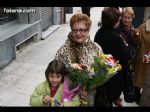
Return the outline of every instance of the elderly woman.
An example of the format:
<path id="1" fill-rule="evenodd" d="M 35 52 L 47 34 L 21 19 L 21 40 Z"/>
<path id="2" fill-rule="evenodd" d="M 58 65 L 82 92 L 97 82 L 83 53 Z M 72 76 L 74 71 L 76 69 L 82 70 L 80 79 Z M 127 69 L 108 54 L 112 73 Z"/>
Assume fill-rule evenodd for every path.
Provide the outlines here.
<path id="1" fill-rule="evenodd" d="M 134 28 L 134 25 L 133 27 L 132 22 L 134 18 L 134 12 L 132 8 L 133 7 L 126 7 L 122 9 L 121 20 L 120 24 L 118 29 L 122 36 L 126 41 L 126 42 L 132 46 L 136 53 L 136 50 L 138 46 L 138 45 L 140 42 L 139 34 L 139 30 L 138 28 Z"/>
<path id="2" fill-rule="evenodd" d="M 90 67 L 91 65 L 94 61 L 93 56 L 95 56 L 99 53 L 103 53 L 101 47 L 97 44 L 96 43 L 91 41 L 90 38 L 89 33 L 91 25 L 91 21 L 89 17 L 87 15 L 79 13 L 77 13 L 71 17 L 70 22 L 71 31 L 68 36 L 68 38 L 63 46 L 58 50 L 56 54 L 55 59 L 60 60 L 65 63 L 65 64 L 67 68 L 72 67 L 74 67 L 75 64 L 82 64 L 86 65 L 88 71 L 91 71 Z M 89 100 L 89 102 L 88 106 L 93 106 L 94 100 L 93 102 L 94 95 L 90 95 L 93 93 L 86 94 L 86 93 L 84 90 L 82 93 L 81 91 L 81 96 L 87 96 Z"/>
<path id="3" fill-rule="evenodd" d="M 113 77 L 102 87 L 98 87 L 97 90 L 95 101 L 95 106 L 113 106 L 113 103 L 118 106 L 122 106 L 122 103 L 120 99 L 119 98 L 123 89 L 123 87 L 125 76 L 125 72 L 127 69 L 128 61 L 130 60 L 131 56 L 130 49 L 126 41 L 120 35 L 117 30 L 118 27 L 120 23 L 121 14 L 119 10 L 115 8 L 107 8 L 102 11 L 102 18 L 101 27 L 96 33 L 94 41 L 98 43 L 102 48 L 104 53 L 107 54 L 112 54 L 115 59 L 120 61 L 120 63 L 122 67 L 122 71 L 119 72 Z"/>
<path id="4" fill-rule="evenodd" d="M 133 7 L 126 7 L 122 9 L 121 21 L 120 25 L 118 29 L 122 36 L 130 46 L 130 48 L 134 54 L 133 55 L 133 59 L 131 60 L 130 67 L 130 72 L 131 70 L 134 71 L 133 62 L 133 60 L 139 46 L 140 40 L 139 34 L 139 30 L 138 28 L 134 28 L 134 25 L 133 27 L 132 22 L 134 18 L 134 12 L 132 8 Z M 137 103 L 137 104 L 139 103 L 140 91 L 141 85 L 140 87 L 139 85 L 135 87 L 135 100 Z"/>

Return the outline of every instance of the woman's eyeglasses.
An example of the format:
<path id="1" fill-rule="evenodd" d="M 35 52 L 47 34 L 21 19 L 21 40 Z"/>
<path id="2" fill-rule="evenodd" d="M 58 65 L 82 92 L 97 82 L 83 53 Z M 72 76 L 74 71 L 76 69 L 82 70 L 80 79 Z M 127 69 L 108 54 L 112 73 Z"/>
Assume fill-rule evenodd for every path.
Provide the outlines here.
<path id="1" fill-rule="evenodd" d="M 77 33 L 79 30 L 79 33 L 84 33 L 88 30 L 86 29 L 72 29 L 73 34 L 74 33 Z"/>

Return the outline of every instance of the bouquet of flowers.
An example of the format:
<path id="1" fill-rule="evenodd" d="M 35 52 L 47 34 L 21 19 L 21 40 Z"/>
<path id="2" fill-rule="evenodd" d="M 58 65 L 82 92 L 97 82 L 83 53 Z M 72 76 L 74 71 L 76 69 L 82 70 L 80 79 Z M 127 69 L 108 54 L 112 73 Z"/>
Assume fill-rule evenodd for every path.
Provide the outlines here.
<path id="1" fill-rule="evenodd" d="M 70 88 L 77 88 L 75 87 L 82 88 L 80 87 L 84 88 L 84 90 L 88 92 L 93 90 L 95 87 L 103 85 L 105 83 L 112 77 L 117 73 L 117 71 L 121 70 L 121 66 L 118 61 L 115 60 L 112 55 L 108 54 L 109 55 L 103 54 L 98 54 L 98 56 L 94 56 L 94 62 L 91 66 L 91 70 L 94 72 L 91 72 L 87 71 L 86 66 L 83 64 L 77 64 L 73 65 L 76 67 L 72 67 L 68 69 L 69 74 L 68 77 L 70 82 L 69 83 Z M 92 74 L 94 75 L 91 75 Z"/>
<path id="2" fill-rule="evenodd" d="M 98 56 L 94 56 L 94 62 L 91 67 L 93 70 L 94 68 L 94 72 L 95 74 L 91 80 L 90 78 L 88 82 L 87 83 L 87 87 L 86 87 L 87 89 L 85 90 L 89 91 L 93 89 L 95 87 L 103 85 L 105 83 L 112 77 L 120 70 L 121 70 L 121 64 L 120 66 L 119 61 L 116 61 L 113 57 L 112 55 L 108 54 L 109 55 L 103 54 L 98 54 Z"/>

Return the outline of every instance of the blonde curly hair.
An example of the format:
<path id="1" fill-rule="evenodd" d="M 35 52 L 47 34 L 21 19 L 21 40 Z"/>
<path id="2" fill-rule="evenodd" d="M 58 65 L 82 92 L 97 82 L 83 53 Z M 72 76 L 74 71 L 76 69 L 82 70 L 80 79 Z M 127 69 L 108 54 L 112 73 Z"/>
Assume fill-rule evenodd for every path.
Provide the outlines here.
<path id="1" fill-rule="evenodd" d="M 125 13 L 131 14 L 133 19 L 135 17 L 133 8 L 131 7 L 126 7 L 122 9 L 122 15 Z"/>

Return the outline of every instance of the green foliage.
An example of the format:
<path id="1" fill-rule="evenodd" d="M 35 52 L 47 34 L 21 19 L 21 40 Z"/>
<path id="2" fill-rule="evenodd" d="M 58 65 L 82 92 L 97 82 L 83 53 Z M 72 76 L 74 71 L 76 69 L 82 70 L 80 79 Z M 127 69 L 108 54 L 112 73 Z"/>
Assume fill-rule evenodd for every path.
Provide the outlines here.
<path id="1" fill-rule="evenodd" d="M 82 84 L 80 85 L 85 85 L 89 80 L 90 79 L 92 78 L 89 76 L 87 71 L 83 70 L 76 69 L 70 68 L 68 70 L 69 74 L 68 77 L 72 83 L 71 82 L 71 87 L 73 87 L 73 85 Z"/>
<path id="2" fill-rule="evenodd" d="M 96 57 L 94 57 L 94 62 L 91 67 L 92 68 L 94 69 L 95 74 L 97 74 L 100 78 L 100 75 L 105 76 L 107 73 L 107 68 L 106 70 L 107 67 L 104 62 L 101 61 L 100 58 Z"/>
<path id="3" fill-rule="evenodd" d="M 101 85 L 105 83 L 106 81 L 105 82 L 105 77 L 101 75 L 102 76 L 95 75 L 97 76 L 95 76 L 87 82 L 85 90 L 88 91 L 90 91 L 96 87 Z"/>

